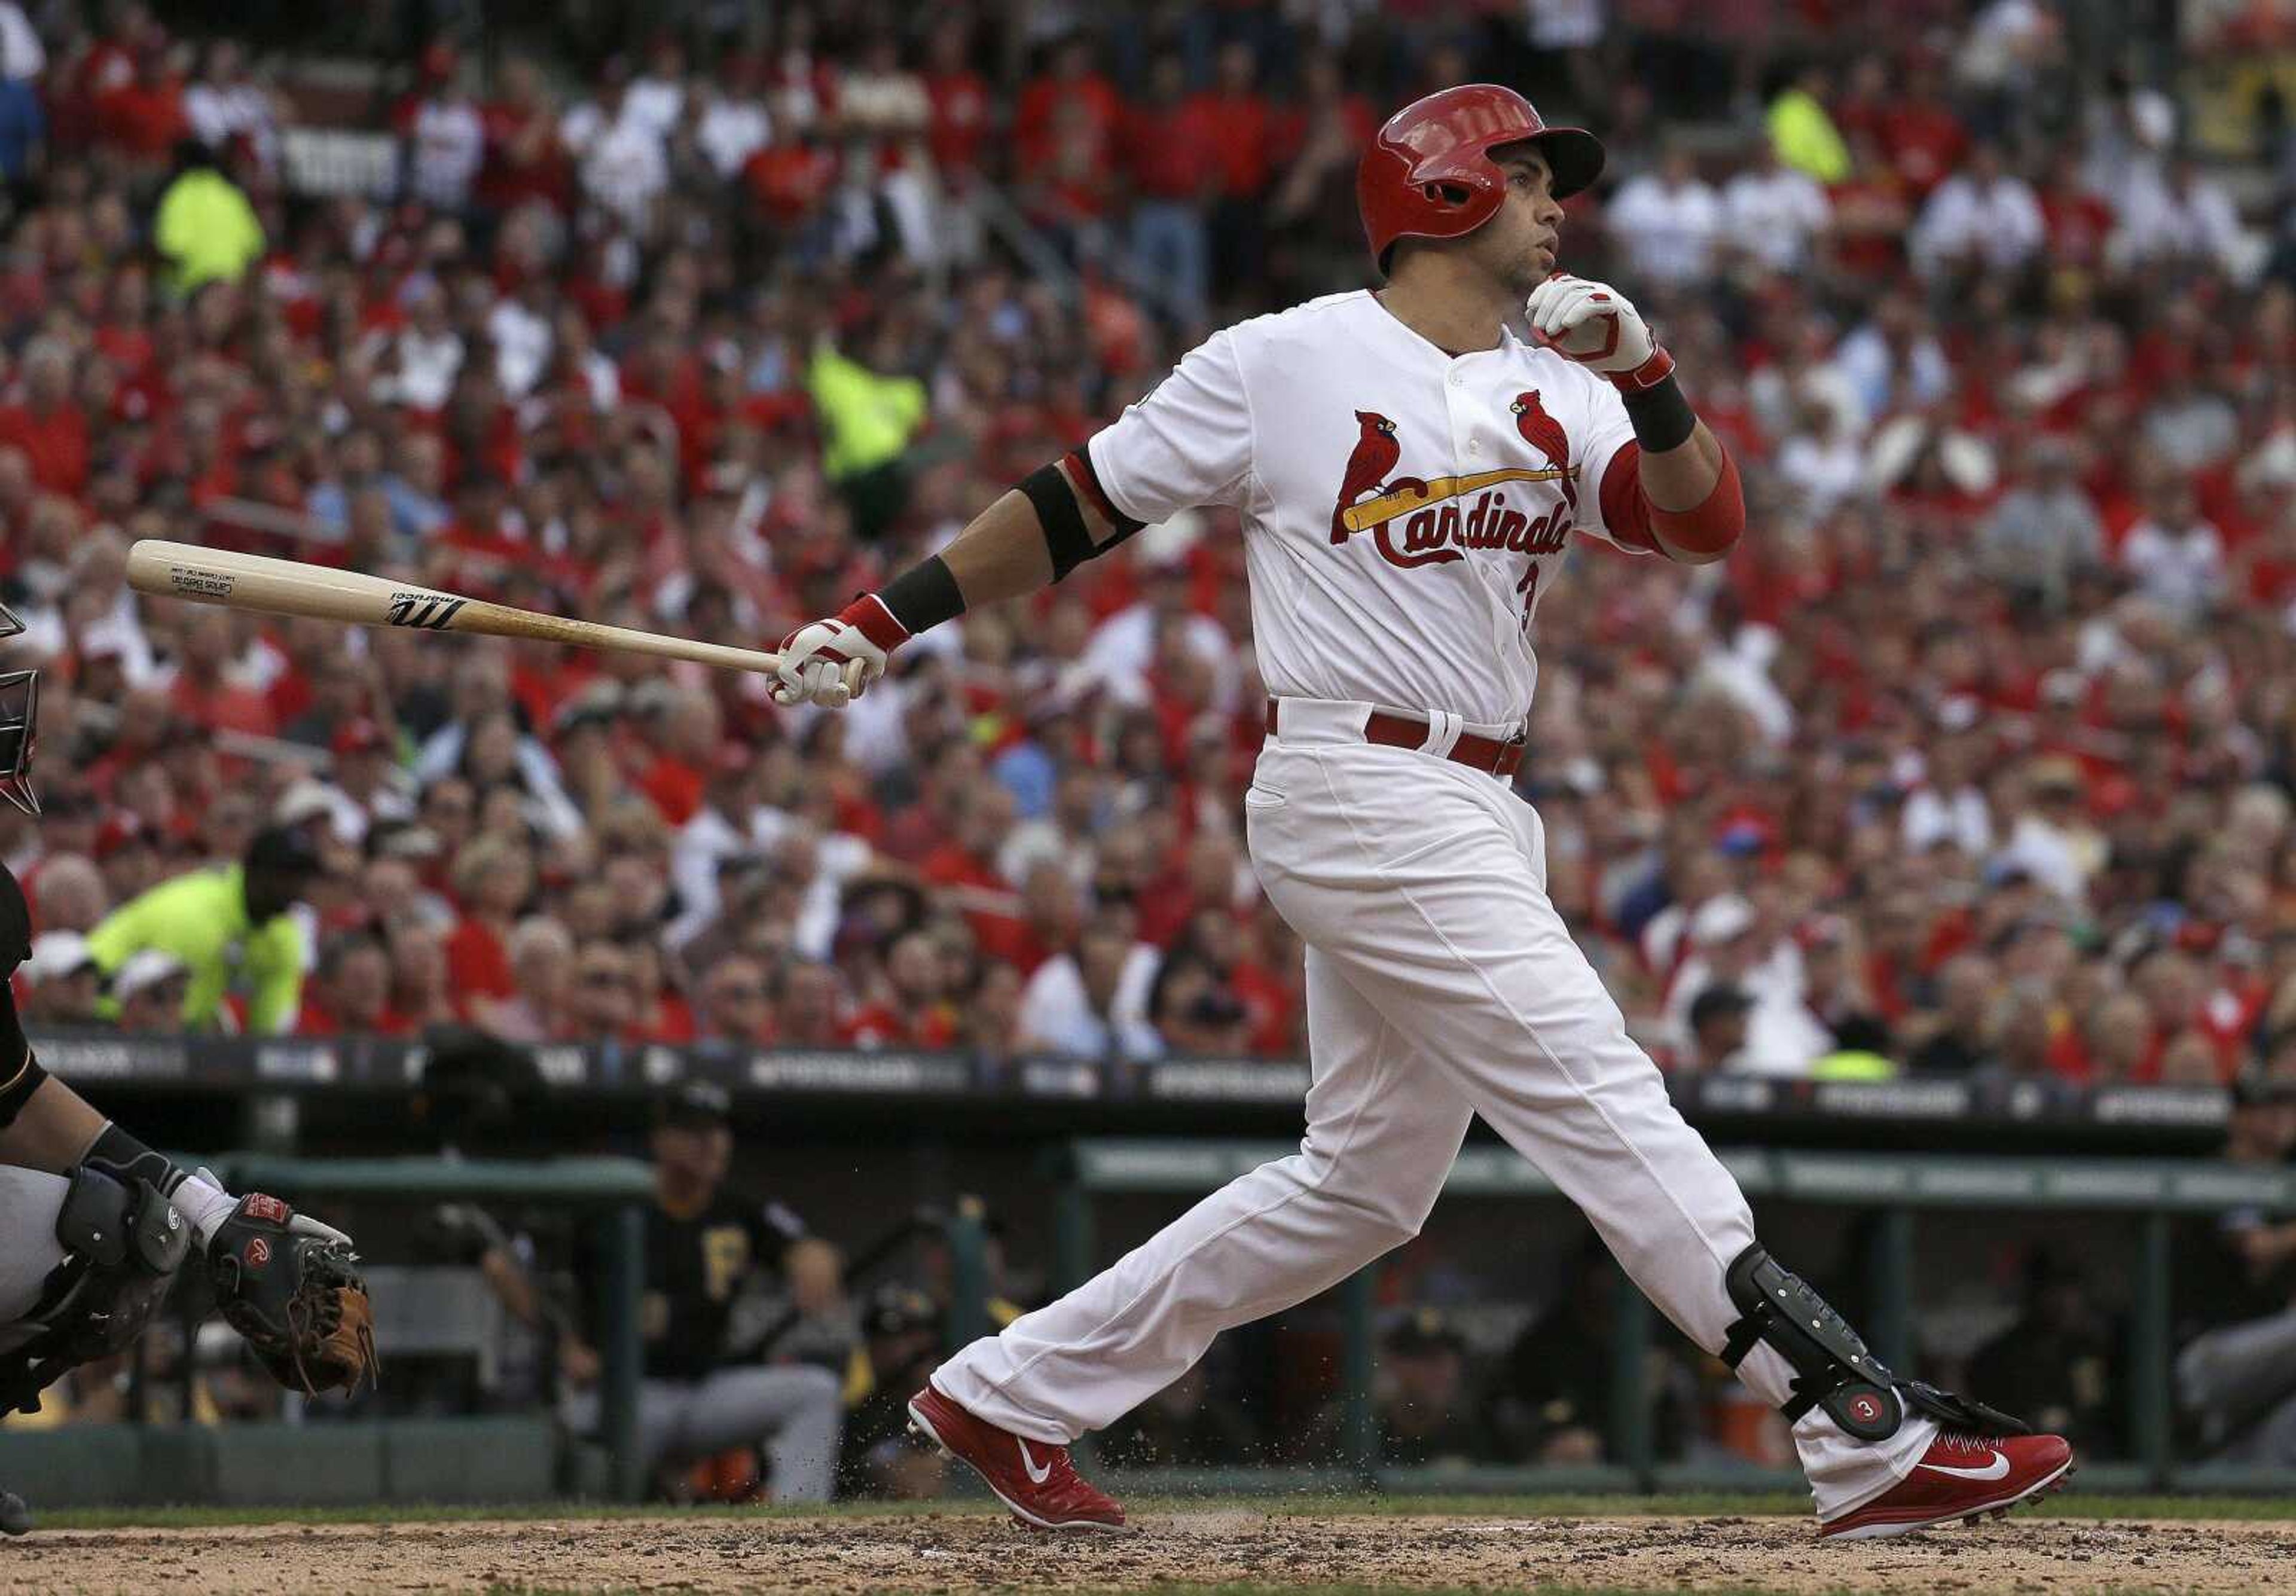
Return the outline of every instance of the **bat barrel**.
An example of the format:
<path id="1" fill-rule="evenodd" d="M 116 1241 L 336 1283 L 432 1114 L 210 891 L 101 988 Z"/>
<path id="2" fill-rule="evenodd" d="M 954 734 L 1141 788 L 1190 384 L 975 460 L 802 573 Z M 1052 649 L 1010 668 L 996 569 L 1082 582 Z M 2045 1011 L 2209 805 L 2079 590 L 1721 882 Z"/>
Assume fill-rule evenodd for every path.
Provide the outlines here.
<path id="1" fill-rule="evenodd" d="M 309 616 L 365 625 L 413 624 L 393 614 L 420 606 L 428 613 L 434 608 L 423 601 L 458 604 L 455 596 L 408 588 L 367 574 L 297 562 L 146 539 L 131 545 L 127 559 L 126 578 L 135 590 L 157 596 L 280 614 Z"/>
<path id="2" fill-rule="evenodd" d="M 357 625 L 469 632 L 689 661 L 718 668 L 770 673 L 780 667 L 775 654 L 530 611 L 392 581 L 366 573 L 147 539 L 132 545 L 127 561 L 127 580 L 138 592 L 264 613 L 314 617 Z M 860 665 L 853 661 L 845 671 L 849 693 L 860 686 Z"/>

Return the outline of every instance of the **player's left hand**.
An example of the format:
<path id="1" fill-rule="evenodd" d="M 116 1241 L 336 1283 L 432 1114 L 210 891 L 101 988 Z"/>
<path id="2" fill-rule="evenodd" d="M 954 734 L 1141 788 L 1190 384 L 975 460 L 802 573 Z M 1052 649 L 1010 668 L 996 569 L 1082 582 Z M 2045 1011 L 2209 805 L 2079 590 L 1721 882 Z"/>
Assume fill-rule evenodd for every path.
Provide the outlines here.
<path id="1" fill-rule="evenodd" d="M 1652 358 L 1658 346 L 1647 322 L 1627 297 L 1606 284 L 1557 272 L 1531 292 L 1526 303 L 1526 316 L 1535 340 L 1565 358 L 1605 374 L 1620 374 L 1635 372 Z"/>
<path id="2" fill-rule="evenodd" d="M 908 638 L 908 633 L 874 594 L 861 596 L 838 614 L 799 629 L 783 640 L 778 652 L 781 662 L 772 695 L 783 706 L 811 703 L 835 709 L 861 695 L 887 671 L 890 653 Z"/>
<path id="3" fill-rule="evenodd" d="M 259 1192 L 247 1195 L 206 1243 L 218 1310 L 282 1385 L 310 1394 L 334 1389 L 351 1390 L 373 1378 L 377 1369 L 370 1301 L 349 1237 Z"/>

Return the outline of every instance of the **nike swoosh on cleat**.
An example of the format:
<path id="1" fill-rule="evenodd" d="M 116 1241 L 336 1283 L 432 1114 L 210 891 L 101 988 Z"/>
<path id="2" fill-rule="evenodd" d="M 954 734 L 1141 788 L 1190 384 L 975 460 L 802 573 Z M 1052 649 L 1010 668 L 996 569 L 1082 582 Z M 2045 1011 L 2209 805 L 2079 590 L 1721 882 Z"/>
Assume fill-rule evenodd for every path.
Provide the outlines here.
<path id="1" fill-rule="evenodd" d="M 1031 1483 L 1041 1485 L 1048 1480 L 1051 1470 L 1049 1463 L 1043 1465 L 1036 1464 L 1024 1441 L 1016 1437 L 1025 1471 Z M 2004 1459 L 2001 1466 L 2005 1472 L 2006 1464 Z M 1997 1477 L 1997 1475 L 1979 1477 Z"/>
<path id="2" fill-rule="evenodd" d="M 1991 1454 L 1992 1462 L 1983 1469 L 1924 1463 L 1916 1466 L 1940 1474 L 1974 1481 L 1994 1481 L 2005 1477 L 2009 1471 L 2010 1464 L 2005 1455 L 1996 1450 Z"/>

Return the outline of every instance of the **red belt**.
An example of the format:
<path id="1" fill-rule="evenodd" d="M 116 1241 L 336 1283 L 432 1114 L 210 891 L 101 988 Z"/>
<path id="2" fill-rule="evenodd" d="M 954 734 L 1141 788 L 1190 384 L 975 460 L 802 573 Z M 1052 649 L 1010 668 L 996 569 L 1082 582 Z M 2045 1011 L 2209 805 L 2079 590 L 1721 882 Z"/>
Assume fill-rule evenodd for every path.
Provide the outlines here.
<path id="1" fill-rule="evenodd" d="M 1528 745 L 1521 736 L 1505 740 L 1464 732 L 1443 758 L 1503 778 L 1512 778 L 1519 768 Z M 1364 728 L 1363 741 L 1374 745 L 1421 751 L 1426 743 L 1430 724 L 1425 719 L 1374 710 L 1369 714 Z M 1269 736 L 1278 736 L 1278 702 L 1271 697 L 1267 703 L 1265 729 Z"/>

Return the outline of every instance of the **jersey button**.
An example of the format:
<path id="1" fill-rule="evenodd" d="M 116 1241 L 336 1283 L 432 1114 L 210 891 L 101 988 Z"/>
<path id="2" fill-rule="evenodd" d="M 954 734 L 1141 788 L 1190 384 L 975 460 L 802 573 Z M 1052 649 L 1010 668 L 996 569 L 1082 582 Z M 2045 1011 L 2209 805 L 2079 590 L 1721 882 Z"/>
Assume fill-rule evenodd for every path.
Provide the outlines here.
<path id="1" fill-rule="evenodd" d="M 1464 385 L 1465 378 L 1464 373 L 1456 369 L 1449 373 L 1447 379 L 1448 384 L 1454 388 L 1459 388 Z"/>
<path id="2" fill-rule="evenodd" d="M 1471 456 L 1480 456 L 1482 451 L 1482 447 L 1479 440 L 1471 440 L 1467 446 L 1467 453 Z"/>

